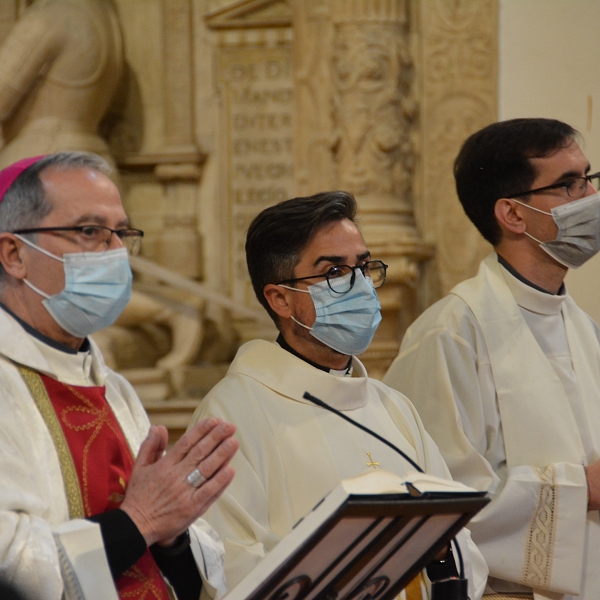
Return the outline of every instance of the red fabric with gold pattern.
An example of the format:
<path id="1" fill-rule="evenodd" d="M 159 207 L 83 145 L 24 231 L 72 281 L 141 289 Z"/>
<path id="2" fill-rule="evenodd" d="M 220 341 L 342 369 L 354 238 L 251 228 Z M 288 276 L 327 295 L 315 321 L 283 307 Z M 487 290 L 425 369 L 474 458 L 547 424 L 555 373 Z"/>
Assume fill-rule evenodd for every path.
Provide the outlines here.
<path id="1" fill-rule="evenodd" d="M 105 387 L 86 387 L 69 385 L 40 374 L 63 431 L 73 459 L 79 480 L 84 509 L 86 517 L 118 508 L 123 499 L 125 489 L 130 477 L 134 460 L 130 449 L 118 422 L 105 397 Z M 117 579 L 116 585 L 120 598 L 130 600 L 169 600 L 169 594 L 161 574 L 149 550 L 147 550 L 140 560 Z"/>

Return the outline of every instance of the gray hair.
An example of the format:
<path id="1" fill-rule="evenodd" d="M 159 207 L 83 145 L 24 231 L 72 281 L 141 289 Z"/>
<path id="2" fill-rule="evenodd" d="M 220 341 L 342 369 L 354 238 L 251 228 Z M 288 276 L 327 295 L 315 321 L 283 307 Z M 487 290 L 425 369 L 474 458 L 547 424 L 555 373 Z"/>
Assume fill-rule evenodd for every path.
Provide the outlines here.
<path id="1" fill-rule="evenodd" d="M 106 175 L 110 174 L 111 168 L 107 161 L 98 155 L 82 152 L 63 152 L 48 155 L 32 165 L 17 177 L 7 191 L 0 204 L 0 232 L 8 232 L 16 230 L 36 227 L 51 211 L 52 207 L 46 198 L 40 176 L 42 172 L 50 168 L 59 170 L 80 169 L 94 169 Z"/>
<path id="2" fill-rule="evenodd" d="M 16 178 L 5 194 L 0 204 L 0 232 L 10 232 L 21 229 L 35 228 L 51 212 L 53 207 L 46 197 L 40 176 L 46 170 L 94 169 L 108 176 L 112 172 L 112 168 L 104 158 L 91 153 L 70 151 L 47 155 L 29 167 Z M 4 268 L 0 264 L 0 281 L 4 278 L 5 274 Z"/>

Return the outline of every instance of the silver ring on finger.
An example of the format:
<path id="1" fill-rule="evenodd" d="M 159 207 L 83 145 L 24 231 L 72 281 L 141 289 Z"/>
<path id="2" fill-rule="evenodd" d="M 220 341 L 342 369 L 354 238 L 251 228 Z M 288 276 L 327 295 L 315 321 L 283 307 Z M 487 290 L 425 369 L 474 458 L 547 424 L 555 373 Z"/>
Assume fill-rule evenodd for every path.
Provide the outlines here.
<path id="1" fill-rule="evenodd" d="M 200 472 L 199 468 L 195 468 L 187 477 L 187 481 L 189 485 L 195 488 L 199 488 L 206 480 L 206 478 Z"/>

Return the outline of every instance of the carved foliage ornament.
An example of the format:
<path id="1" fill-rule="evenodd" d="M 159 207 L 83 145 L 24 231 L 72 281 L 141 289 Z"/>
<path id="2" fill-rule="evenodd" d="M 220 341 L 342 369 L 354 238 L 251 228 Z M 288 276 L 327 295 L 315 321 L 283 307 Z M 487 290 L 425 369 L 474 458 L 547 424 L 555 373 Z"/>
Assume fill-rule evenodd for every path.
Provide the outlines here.
<path id="1" fill-rule="evenodd" d="M 333 150 L 338 170 L 338 181 L 342 188 L 351 190 L 358 196 L 372 195 L 409 197 L 414 156 L 411 133 L 416 114 L 416 105 L 411 94 L 413 72 L 411 59 L 402 27 L 395 24 L 359 22 L 336 24 L 332 60 L 334 144 Z"/>

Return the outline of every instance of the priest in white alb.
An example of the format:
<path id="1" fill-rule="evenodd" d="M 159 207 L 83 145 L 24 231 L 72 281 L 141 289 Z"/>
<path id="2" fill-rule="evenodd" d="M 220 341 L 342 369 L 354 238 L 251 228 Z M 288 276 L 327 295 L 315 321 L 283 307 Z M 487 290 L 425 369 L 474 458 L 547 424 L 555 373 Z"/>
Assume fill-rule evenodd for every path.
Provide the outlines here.
<path id="1" fill-rule="evenodd" d="M 380 467 L 402 476 L 416 469 L 383 443 L 322 408 L 303 398 L 305 390 L 391 441 L 430 474 L 448 478 L 448 471 L 435 444 L 425 431 L 410 402 L 403 395 L 368 377 L 365 368 L 355 356 L 366 350 L 380 322 L 380 307 L 375 289 L 385 282 L 386 264 L 372 258 L 355 221 L 356 203 L 351 195 L 344 192 L 328 192 L 305 198 L 295 198 L 262 211 L 250 225 L 246 243 L 247 262 L 255 293 L 280 330 L 276 344 L 258 339 L 241 346 L 225 378 L 208 393 L 195 413 L 192 423 L 212 415 L 236 424 L 240 449 L 232 463 L 237 474 L 229 489 L 210 509 L 206 519 L 218 532 L 226 547 L 225 569 L 229 586 L 238 582 L 329 492 L 343 479 Z M 480 598 L 488 571 L 478 552 L 463 532 L 460 537 L 469 574 L 470 598 Z M 451 554 L 432 566 L 451 576 L 457 571 Z M 406 591 L 410 600 L 423 598 L 420 577 Z"/>
<path id="2" fill-rule="evenodd" d="M 491 570 L 488 591 L 500 598 L 573 599 L 595 600 L 600 597 L 600 339 L 600 328 L 576 305 L 563 284 L 568 269 L 580 266 L 600 249 L 600 197 L 596 189 L 599 173 L 590 174 L 590 165 L 577 143 L 578 135 L 568 124 L 548 119 L 518 119 L 492 124 L 468 138 L 454 163 L 458 196 L 470 220 L 494 247 L 474 278 L 458 284 L 447 296 L 428 309 L 406 332 L 399 355 L 384 378 L 386 383 L 410 397 L 442 453 L 455 480 L 492 494 L 492 502 L 468 525 Z"/>

